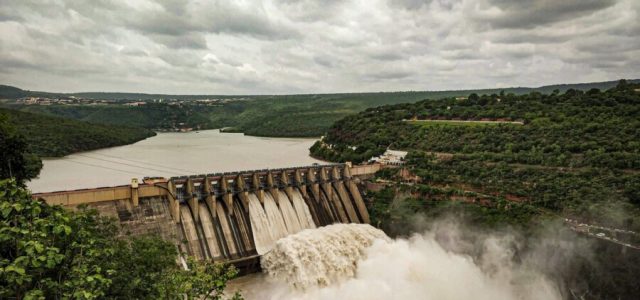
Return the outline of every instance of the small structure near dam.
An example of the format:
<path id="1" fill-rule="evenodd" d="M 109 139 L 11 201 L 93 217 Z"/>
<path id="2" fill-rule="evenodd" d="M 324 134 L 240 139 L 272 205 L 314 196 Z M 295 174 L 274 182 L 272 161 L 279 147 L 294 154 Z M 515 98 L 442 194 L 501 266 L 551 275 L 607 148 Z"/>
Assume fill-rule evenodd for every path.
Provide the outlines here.
<path id="1" fill-rule="evenodd" d="M 292 168 L 234 172 L 176 177 L 168 179 L 147 179 L 142 183 L 133 180 L 131 185 L 36 194 L 32 196 L 46 200 L 48 204 L 58 204 L 73 209 L 81 205 L 87 205 L 98 210 L 103 215 L 118 218 L 125 234 L 141 235 L 150 233 L 157 234 L 168 240 L 174 241 L 181 251 L 201 260 L 205 259 L 236 264 L 245 273 L 259 266 L 259 257 L 271 250 L 277 240 L 305 229 L 319 227 L 335 223 L 369 223 L 369 216 L 355 177 L 372 175 L 380 167 L 371 165 L 351 167 L 349 163 Z"/>

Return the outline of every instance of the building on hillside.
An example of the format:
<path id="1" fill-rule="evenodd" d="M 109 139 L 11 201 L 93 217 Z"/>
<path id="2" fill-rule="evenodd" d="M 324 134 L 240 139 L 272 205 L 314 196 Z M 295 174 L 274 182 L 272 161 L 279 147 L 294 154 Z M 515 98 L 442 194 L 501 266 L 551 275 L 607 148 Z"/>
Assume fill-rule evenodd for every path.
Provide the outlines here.
<path id="1" fill-rule="evenodd" d="M 383 154 L 377 157 L 373 157 L 368 161 L 374 163 L 379 163 L 385 165 L 394 165 L 399 166 L 404 164 L 405 157 L 408 153 L 407 151 L 391 150 L 387 149 Z"/>
<path id="2" fill-rule="evenodd" d="M 131 102 L 123 104 L 123 105 L 128 106 L 141 106 L 146 104 L 146 102 L 140 101 L 136 102 Z"/>

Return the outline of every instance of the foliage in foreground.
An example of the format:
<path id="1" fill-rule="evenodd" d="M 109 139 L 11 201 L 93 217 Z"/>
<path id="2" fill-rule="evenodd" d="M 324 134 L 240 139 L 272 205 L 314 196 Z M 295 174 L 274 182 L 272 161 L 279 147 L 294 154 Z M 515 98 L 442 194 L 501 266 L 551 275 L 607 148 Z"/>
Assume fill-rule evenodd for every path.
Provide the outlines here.
<path id="1" fill-rule="evenodd" d="M 37 177 L 42 167 L 42 163 L 38 157 L 30 151 L 27 141 L 22 135 L 18 133 L 14 127 L 9 124 L 6 116 L 0 114 L 0 179 L 12 177 L 21 182 Z"/>
<path id="2" fill-rule="evenodd" d="M 234 268 L 208 262 L 189 261 L 190 270 L 182 270 L 177 265 L 177 252 L 175 246 L 155 236 L 147 236 L 119 239 L 117 226 L 113 220 L 98 216 L 97 211 L 81 208 L 75 212 L 68 211 L 59 206 L 50 206 L 41 201 L 33 199 L 28 191 L 20 186 L 13 180 L 1 180 L 0 185 L 0 299 L 124 299 L 182 299 L 185 295 L 190 299 L 220 299 L 227 281 L 238 274 Z"/>

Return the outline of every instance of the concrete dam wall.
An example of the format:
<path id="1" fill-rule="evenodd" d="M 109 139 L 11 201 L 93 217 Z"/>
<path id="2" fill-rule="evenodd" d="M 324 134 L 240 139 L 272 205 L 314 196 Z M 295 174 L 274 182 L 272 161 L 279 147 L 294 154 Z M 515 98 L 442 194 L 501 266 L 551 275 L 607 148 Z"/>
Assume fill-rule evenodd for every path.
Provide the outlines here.
<path id="1" fill-rule="evenodd" d="M 174 212 L 180 221 L 182 233 L 186 242 L 182 244 L 183 250 L 199 259 L 232 260 L 264 254 L 270 250 L 276 240 L 307 228 L 314 228 L 338 222 L 345 223 L 369 223 L 369 216 L 360 193 L 350 174 L 348 167 L 340 166 L 325 167 L 271 170 L 214 176 L 196 176 L 171 179 L 168 188 L 176 197 Z"/>
<path id="2" fill-rule="evenodd" d="M 131 185 L 94 189 L 34 194 L 51 204 L 61 204 L 71 208 L 86 204 L 97 209 L 101 214 L 117 218 L 127 233 L 136 234 L 154 233 L 176 242 L 181 251 L 200 259 L 234 263 L 242 269 L 257 264 L 259 256 L 270 251 L 278 239 L 308 228 L 314 228 L 336 223 L 369 223 L 369 215 L 349 165 L 329 165 L 297 168 L 280 169 L 175 177 L 166 180 L 146 181 L 142 185 L 134 181 Z M 355 169 L 356 173 L 367 175 L 367 171 Z"/>

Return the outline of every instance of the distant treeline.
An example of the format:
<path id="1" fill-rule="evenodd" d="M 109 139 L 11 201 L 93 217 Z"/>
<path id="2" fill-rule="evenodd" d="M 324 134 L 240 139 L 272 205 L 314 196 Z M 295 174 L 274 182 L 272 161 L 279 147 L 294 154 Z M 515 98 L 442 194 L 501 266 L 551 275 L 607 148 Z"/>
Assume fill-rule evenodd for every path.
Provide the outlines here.
<path id="1" fill-rule="evenodd" d="M 0 115 L 5 115 L 8 124 L 15 128 L 16 132 L 25 138 L 32 152 L 42 157 L 51 157 L 62 156 L 77 152 L 122 145 L 133 143 L 156 134 L 152 131 L 140 128 L 89 123 L 75 120 L 0 108 Z"/>
<path id="2" fill-rule="evenodd" d="M 206 98 L 230 99 L 239 97 L 247 100 L 224 103 L 213 106 L 190 103 L 184 103 L 180 105 L 169 105 L 165 103 L 151 103 L 137 107 L 128 107 L 117 105 L 99 105 L 91 106 L 73 105 L 19 106 L 11 108 L 98 123 L 142 127 L 150 129 L 169 129 L 189 127 L 202 129 L 227 128 L 227 131 L 243 132 L 249 135 L 283 137 L 317 137 L 323 135 L 335 121 L 368 108 L 389 104 L 410 103 L 426 99 L 435 99 L 466 96 L 472 93 L 489 95 L 502 93 L 518 95 L 534 92 L 551 93 L 556 90 L 561 93 L 569 89 L 588 90 L 592 88 L 607 89 L 615 86 L 616 81 L 593 83 L 545 86 L 538 88 L 520 88 L 444 91 L 427 91 L 360 93 L 290 95 L 256 96 L 172 95 L 119 93 L 92 93 L 58 94 L 27 91 L 7 86 L 0 86 L 0 98 L 13 99 L 28 96 L 70 96 L 100 99 L 175 99 L 192 100 Z"/>
<path id="3" fill-rule="evenodd" d="M 180 95 L 115 92 L 91 92 L 69 93 L 56 93 L 37 91 L 24 90 L 16 87 L 5 85 L 0 85 L 0 99 L 15 99 L 23 97 L 78 97 L 90 99 L 115 100 L 142 100 L 165 99 L 192 100 L 210 98 L 226 99 L 249 98 L 257 99 L 265 97 L 275 98 L 282 97 L 292 97 L 319 96 L 335 98 L 350 98 L 356 96 L 369 96 L 377 94 L 395 94 L 404 92 L 356 93 L 311 94 L 273 95 L 266 96 L 252 95 Z M 434 99 L 445 97 L 452 97 L 471 94 L 469 93 L 486 94 L 497 93 L 502 90 L 508 93 L 521 94 L 535 91 L 543 93 L 550 93 L 557 89 L 561 92 L 571 89 L 587 90 L 592 88 L 605 89 L 614 88 L 618 81 L 606 81 L 586 83 L 549 85 L 534 88 L 526 87 L 520 87 L 489 89 L 461 90 L 427 91 L 413 91 L 405 93 L 420 93 L 423 99 L 429 98 Z M 640 79 L 632 79 L 628 83 L 640 83 Z"/>

